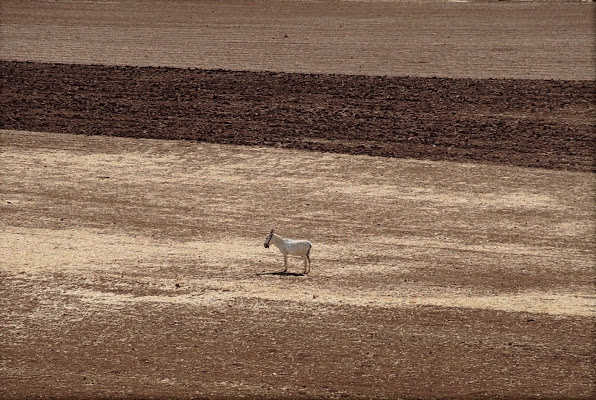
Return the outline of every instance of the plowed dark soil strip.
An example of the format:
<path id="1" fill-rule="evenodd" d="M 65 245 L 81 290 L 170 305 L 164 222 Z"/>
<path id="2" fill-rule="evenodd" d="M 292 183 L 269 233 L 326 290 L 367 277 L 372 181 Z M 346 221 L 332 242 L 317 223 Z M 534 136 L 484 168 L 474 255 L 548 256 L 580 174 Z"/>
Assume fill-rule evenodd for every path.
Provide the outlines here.
<path id="1" fill-rule="evenodd" d="M 164 68 L 47 64 L 0 61 L 0 128 L 37 131 L 166 139 L 181 139 L 247 145 L 268 145 L 328 152 L 440 160 L 492 162 L 530 167 L 594 171 L 594 95 L 595 83 L 591 81 L 493 80 L 300 74 Z"/>

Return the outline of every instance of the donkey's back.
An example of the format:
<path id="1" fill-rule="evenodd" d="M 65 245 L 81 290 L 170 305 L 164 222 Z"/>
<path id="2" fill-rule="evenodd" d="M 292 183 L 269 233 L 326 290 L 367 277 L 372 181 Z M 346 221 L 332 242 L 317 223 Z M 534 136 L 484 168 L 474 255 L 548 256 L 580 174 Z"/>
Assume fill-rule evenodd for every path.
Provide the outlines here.
<path id="1" fill-rule="evenodd" d="M 312 247 L 312 243 L 307 240 L 284 239 L 284 241 L 286 248 L 288 254 L 294 256 L 301 256 L 309 254 Z"/>

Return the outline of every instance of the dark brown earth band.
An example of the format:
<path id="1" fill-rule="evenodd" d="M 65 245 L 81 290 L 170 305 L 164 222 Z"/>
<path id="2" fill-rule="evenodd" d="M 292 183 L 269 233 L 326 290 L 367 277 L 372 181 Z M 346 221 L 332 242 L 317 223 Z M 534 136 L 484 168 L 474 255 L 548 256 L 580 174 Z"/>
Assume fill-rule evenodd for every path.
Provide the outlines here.
<path id="1" fill-rule="evenodd" d="M 380 77 L 164 68 L 32 63 L 0 61 L 0 129 L 9 129 L 142 138 L 179 139 L 231 144 L 276 146 L 317 151 L 391 157 L 496 163 L 520 166 L 594 172 L 595 129 L 595 81 L 576 81 L 394 77 Z"/>

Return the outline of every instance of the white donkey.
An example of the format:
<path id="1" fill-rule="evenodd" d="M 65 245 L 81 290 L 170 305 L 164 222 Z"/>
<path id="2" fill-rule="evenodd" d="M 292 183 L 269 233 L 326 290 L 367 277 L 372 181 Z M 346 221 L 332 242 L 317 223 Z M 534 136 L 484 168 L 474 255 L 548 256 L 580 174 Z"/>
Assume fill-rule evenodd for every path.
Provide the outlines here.
<path id="1" fill-rule="evenodd" d="M 311 262 L 310 257 L 310 253 L 313 245 L 307 240 L 299 240 L 285 239 L 274 233 L 273 228 L 269 235 L 265 238 L 264 247 L 268 249 L 271 243 L 280 250 L 284 257 L 284 273 L 287 272 L 288 266 L 288 255 L 297 256 L 301 257 L 304 261 L 304 274 L 308 274 L 310 271 L 310 266 Z"/>

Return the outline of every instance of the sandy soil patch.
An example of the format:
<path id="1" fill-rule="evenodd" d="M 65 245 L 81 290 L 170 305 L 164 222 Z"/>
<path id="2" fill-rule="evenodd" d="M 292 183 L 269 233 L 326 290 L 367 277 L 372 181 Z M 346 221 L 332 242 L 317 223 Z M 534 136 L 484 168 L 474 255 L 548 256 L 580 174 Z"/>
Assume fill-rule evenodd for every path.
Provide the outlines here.
<path id="1" fill-rule="evenodd" d="M 161 394 L 231 396 L 396 396 L 472 395 L 478 390 L 489 395 L 530 396 L 559 394 L 582 397 L 593 391 L 591 328 L 596 314 L 593 261 L 593 174 L 510 167 L 308 153 L 281 149 L 2 131 L 1 164 L 11 166 L 1 174 L 2 274 L 3 369 L 5 397 L 39 394 L 87 394 L 152 396 Z M 280 275 L 282 256 L 262 247 L 262 240 L 272 225 L 281 233 L 313 240 L 313 269 L 310 276 Z M 275 341 L 281 338 L 291 342 L 293 350 L 262 359 L 281 349 Z M 294 370 L 296 360 L 314 373 L 275 375 Z M 464 368 L 465 364 L 486 368 L 480 375 Z M 143 390 L 137 389 L 133 376 L 149 383 Z M 292 260 L 292 272 L 301 272 L 300 260 Z M 368 376 L 368 384 L 356 383 L 354 376 Z M 30 385 L 31 379 L 44 382 L 36 390 Z M 430 367 L 439 355 L 443 368 Z M 168 342 L 186 351 L 167 350 Z M 450 382 L 439 390 L 435 382 Z M 116 378 L 112 370 L 127 371 Z M 339 359 L 350 361 L 340 369 Z M 158 361 L 168 369 L 153 367 Z M 435 372 L 425 378 L 427 367 Z"/>

